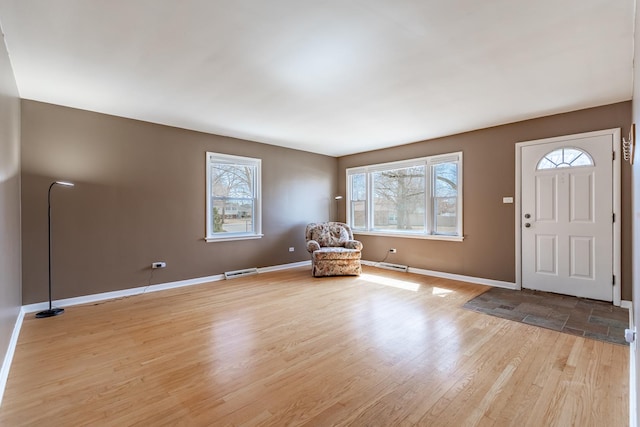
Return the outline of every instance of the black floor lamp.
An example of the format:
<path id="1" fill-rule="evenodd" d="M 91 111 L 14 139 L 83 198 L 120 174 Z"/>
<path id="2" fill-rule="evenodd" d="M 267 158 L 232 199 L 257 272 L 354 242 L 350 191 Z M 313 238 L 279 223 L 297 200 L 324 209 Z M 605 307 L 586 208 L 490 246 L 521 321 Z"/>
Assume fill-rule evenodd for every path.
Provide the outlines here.
<path id="1" fill-rule="evenodd" d="M 54 181 L 50 186 L 48 192 L 48 287 L 49 309 L 37 313 L 35 318 L 43 318 L 55 316 L 64 313 L 64 309 L 60 308 L 52 308 L 52 289 L 51 282 L 52 284 L 51 269 L 51 247 L 52 249 L 51 240 L 51 190 L 56 185 L 71 187 L 74 187 L 73 183 L 62 181 Z"/>

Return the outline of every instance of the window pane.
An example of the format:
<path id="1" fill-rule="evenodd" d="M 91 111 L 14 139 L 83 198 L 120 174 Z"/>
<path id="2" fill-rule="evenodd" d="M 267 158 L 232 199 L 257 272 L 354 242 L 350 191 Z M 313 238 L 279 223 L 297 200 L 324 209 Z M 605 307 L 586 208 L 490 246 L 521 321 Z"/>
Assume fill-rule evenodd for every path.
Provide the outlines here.
<path id="1" fill-rule="evenodd" d="M 366 229 L 366 201 L 351 201 L 351 212 L 350 216 L 351 220 L 351 225 L 353 229 Z"/>
<path id="2" fill-rule="evenodd" d="M 567 148 L 569 149 L 563 149 L 563 159 L 564 163 L 571 164 L 580 156 L 583 154 L 582 151 L 575 149 Z"/>
<path id="3" fill-rule="evenodd" d="M 212 153 L 208 153 L 209 180 L 208 185 L 208 201 L 207 238 L 217 238 L 224 239 L 237 237 L 237 235 L 256 235 L 261 232 L 260 221 L 259 178 L 260 170 L 260 160 Z"/>
<path id="4" fill-rule="evenodd" d="M 219 164 L 212 164 L 212 192 L 214 197 L 236 197 L 253 198 L 255 167 L 244 165 L 239 165 Z"/>
<path id="5" fill-rule="evenodd" d="M 559 149 L 547 154 L 545 157 L 551 162 L 556 165 L 562 164 L 563 160 L 563 150 Z"/>
<path id="6" fill-rule="evenodd" d="M 212 188 L 213 204 L 212 227 L 213 233 L 254 233 L 253 223 L 254 203 L 254 185 L 255 167 L 248 165 L 213 163 L 212 168 Z"/>
<path id="7" fill-rule="evenodd" d="M 373 220 L 375 229 L 382 230 L 424 231 L 425 227 L 425 166 L 415 166 L 413 167 L 377 172 L 373 172 Z"/>
<path id="8" fill-rule="evenodd" d="M 254 232 L 253 220 L 254 214 L 254 201 L 250 199 L 224 198 L 213 198 L 213 228 L 214 233 L 250 233 Z"/>
<path id="9" fill-rule="evenodd" d="M 354 174 L 350 176 L 351 193 L 350 198 L 350 219 L 352 228 L 357 229 L 366 229 L 367 226 L 366 221 L 366 173 L 361 173 L 359 174 Z"/>
<path id="10" fill-rule="evenodd" d="M 537 167 L 538 170 L 547 169 L 552 169 L 556 167 L 556 165 L 546 158 L 542 158 L 544 159 L 541 159 Z"/>
<path id="11" fill-rule="evenodd" d="M 351 175 L 351 200 L 366 200 L 366 174 L 362 173 L 356 174 Z"/>
<path id="12" fill-rule="evenodd" d="M 571 166 L 575 167 L 580 166 L 594 166 L 593 161 L 586 153 L 582 153 L 574 159 L 571 163 Z"/>
<path id="13" fill-rule="evenodd" d="M 433 231 L 437 234 L 457 234 L 458 176 L 458 165 L 455 161 L 451 163 L 441 163 L 433 166 L 434 195 L 433 194 L 434 222 Z"/>

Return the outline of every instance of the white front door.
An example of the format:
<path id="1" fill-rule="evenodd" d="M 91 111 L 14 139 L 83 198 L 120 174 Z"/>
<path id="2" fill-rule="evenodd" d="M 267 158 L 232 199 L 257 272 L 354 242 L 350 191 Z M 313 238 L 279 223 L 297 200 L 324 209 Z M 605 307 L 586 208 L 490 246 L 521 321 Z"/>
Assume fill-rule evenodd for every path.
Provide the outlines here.
<path id="1" fill-rule="evenodd" d="M 521 224 L 522 286 L 526 288 L 608 301 L 613 300 L 613 136 L 609 135 L 567 137 L 563 140 L 524 146 L 521 152 Z"/>

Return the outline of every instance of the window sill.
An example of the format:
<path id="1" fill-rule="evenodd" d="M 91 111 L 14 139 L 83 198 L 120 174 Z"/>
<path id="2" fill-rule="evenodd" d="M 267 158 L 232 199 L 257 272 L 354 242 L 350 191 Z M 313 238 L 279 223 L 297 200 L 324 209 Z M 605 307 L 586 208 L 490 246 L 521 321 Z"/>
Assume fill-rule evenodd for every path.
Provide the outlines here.
<path id="1" fill-rule="evenodd" d="M 391 232 L 381 232 L 359 231 L 353 230 L 353 234 L 356 235 L 377 236 L 384 237 L 405 238 L 446 241 L 461 242 L 464 240 L 464 236 L 437 235 L 415 234 L 389 233 Z"/>
<path id="2" fill-rule="evenodd" d="M 258 239 L 262 238 L 265 235 L 261 234 L 253 234 L 251 235 L 233 235 L 221 237 L 205 237 L 204 240 L 208 243 L 214 242 L 229 241 L 247 240 Z"/>

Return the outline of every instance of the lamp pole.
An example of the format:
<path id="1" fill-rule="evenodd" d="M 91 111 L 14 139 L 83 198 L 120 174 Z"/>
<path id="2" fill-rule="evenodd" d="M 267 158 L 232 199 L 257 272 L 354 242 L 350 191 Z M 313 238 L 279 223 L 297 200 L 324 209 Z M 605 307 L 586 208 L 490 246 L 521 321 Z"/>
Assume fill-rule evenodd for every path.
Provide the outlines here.
<path id="1" fill-rule="evenodd" d="M 64 313 L 64 309 L 60 308 L 52 308 L 52 268 L 51 255 L 52 251 L 51 224 L 51 190 L 55 185 L 59 185 L 69 187 L 74 187 L 73 183 L 62 181 L 53 181 L 49 187 L 48 192 L 48 289 L 49 309 L 36 313 L 36 318 L 43 318 L 55 316 Z"/>

